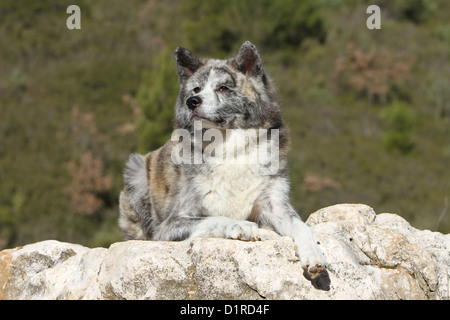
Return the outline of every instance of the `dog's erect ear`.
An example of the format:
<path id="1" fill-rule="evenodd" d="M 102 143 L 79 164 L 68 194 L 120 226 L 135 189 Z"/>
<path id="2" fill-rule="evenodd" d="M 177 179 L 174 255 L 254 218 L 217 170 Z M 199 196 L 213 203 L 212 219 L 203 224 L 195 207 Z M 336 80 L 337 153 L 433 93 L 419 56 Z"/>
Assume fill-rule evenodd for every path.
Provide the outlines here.
<path id="1" fill-rule="evenodd" d="M 200 68 L 203 64 L 200 59 L 187 49 L 181 47 L 177 47 L 175 51 L 175 55 L 176 65 L 179 77 L 179 81 L 181 82 L 185 80 L 191 76 L 196 70 Z"/>
<path id="2" fill-rule="evenodd" d="M 246 75 L 257 76 L 261 75 L 264 73 L 262 61 L 257 49 L 255 45 L 249 41 L 245 41 L 242 45 L 239 50 L 238 54 L 236 56 L 233 60 L 235 65 L 238 70 Z"/>

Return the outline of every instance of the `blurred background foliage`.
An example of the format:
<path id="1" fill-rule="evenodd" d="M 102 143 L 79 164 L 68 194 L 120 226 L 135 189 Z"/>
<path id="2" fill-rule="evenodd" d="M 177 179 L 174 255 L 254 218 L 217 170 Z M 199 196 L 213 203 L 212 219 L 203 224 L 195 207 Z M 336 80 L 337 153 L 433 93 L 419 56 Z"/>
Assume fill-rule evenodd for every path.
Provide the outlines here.
<path id="1" fill-rule="evenodd" d="M 201 56 L 226 57 L 233 56 L 243 41 L 250 40 L 258 46 L 268 71 L 277 85 L 292 142 L 292 150 L 289 155 L 293 203 L 304 220 L 318 208 L 344 202 L 369 204 L 379 213 L 388 212 L 400 214 L 416 227 L 448 233 L 450 229 L 449 199 L 450 195 L 450 3 L 446 0 L 307 0 L 261 1 L 239 0 L 193 1 L 116 0 L 78 1 L 50 0 L 1 0 L 0 8 L 0 249 L 52 238 L 92 246 L 107 246 L 123 238 L 117 224 L 119 192 L 123 186 L 122 173 L 125 161 L 131 152 L 145 152 L 161 145 L 170 135 L 178 85 L 172 52 L 176 46 L 186 46 Z M 81 30 L 68 30 L 66 9 L 72 3 L 81 7 Z M 381 7 L 381 30 L 368 30 L 366 9 L 372 3 Z"/>

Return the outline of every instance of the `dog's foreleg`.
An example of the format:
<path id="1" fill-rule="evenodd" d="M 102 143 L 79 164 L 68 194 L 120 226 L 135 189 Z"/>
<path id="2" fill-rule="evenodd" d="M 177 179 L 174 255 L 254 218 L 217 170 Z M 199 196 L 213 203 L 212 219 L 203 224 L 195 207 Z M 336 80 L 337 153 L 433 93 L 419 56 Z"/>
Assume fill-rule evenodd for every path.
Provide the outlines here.
<path id="1" fill-rule="evenodd" d="M 271 185 L 273 186 L 258 199 L 259 215 L 259 221 L 260 225 L 266 225 L 273 228 L 275 231 L 284 236 L 289 236 L 293 238 L 295 242 L 303 269 L 307 271 L 312 278 L 325 271 L 326 263 L 314 237 L 312 230 L 302 221 L 291 205 L 288 198 L 287 185 L 284 181 L 279 181 Z"/>
<path id="2" fill-rule="evenodd" d="M 176 241 L 201 237 L 216 237 L 243 240 L 244 241 L 253 241 L 260 240 L 259 228 L 255 222 L 236 220 L 220 216 L 214 217 L 194 217 L 183 215 L 178 215 L 169 218 L 159 226 L 154 240 Z"/>

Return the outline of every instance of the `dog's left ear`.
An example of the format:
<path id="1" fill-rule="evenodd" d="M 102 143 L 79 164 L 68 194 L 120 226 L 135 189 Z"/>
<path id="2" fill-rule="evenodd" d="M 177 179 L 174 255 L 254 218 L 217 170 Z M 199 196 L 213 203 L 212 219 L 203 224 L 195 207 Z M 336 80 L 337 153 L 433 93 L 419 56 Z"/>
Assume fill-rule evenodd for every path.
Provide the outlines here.
<path id="1" fill-rule="evenodd" d="M 242 45 L 239 50 L 238 54 L 236 56 L 233 60 L 236 68 L 245 75 L 256 76 L 262 75 L 264 73 L 262 61 L 257 49 L 255 45 L 249 41 L 245 41 Z"/>
<path id="2" fill-rule="evenodd" d="M 175 55 L 176 65 L 179 77 L 179 81 L 182 82 L 188 78 L 203 65 L 202 61 L 189 50 L 181 47 L 177 47 L 175 51 Z"/>

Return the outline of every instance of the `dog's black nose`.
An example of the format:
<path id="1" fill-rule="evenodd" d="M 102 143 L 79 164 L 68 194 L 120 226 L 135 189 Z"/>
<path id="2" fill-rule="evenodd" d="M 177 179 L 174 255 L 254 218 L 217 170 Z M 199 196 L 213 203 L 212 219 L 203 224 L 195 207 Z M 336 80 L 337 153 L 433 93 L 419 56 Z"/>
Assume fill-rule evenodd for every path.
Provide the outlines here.
<path id="1" fill-rule="evenodd" d="M 189 109 L 193 110 L 200 106 L 202 102 L 202 99 L 198 96 L 193 96 L 189 98 L 188 98 L 186 102 L 187 105 Z"/>

